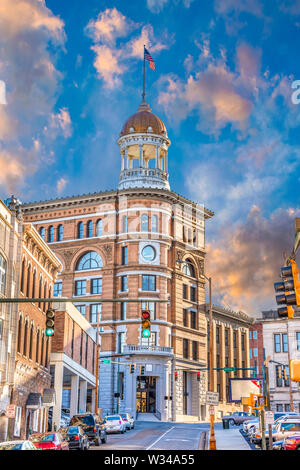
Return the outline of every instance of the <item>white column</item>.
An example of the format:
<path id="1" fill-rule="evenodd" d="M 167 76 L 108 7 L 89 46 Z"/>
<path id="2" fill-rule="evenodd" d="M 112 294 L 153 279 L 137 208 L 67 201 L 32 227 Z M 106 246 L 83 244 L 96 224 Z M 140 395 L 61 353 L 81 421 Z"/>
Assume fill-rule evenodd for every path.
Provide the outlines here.
<path id="1" fill-rule="evenodd" d="M 165 155 L 165 167 L 164 171 L 167 172 L 168 172 L 168 153 L 166 150 Z"/>
<path id="2" fill-rule="evenodd" d="M 139 144 L 139 167 L 142 168 L 143 166 L 143 145 L 141 144 Z"/>
<path id="3" fill-rule="evenodd" d="M 63 372 L 64 368 L 62 362 L 55 364 L 55 369 L 54 386 L 56 394 L 56 403 L 54 407 L 53 408 L 53 419 L 52 426 L 56 425 L 56 429 L 60 429 L 61 410 L 62 404 L 62 400 L 63 378 Z"/>
<path id="4" fill-rule="evenodd" d="M 72 375 L 71 380 L 71 386 L 70 405 L 70 417 L 78 413 L 78 394 L 79 380 L 79 376 L 77 375 Z"/>
<path id="5" fill-rule="evenodd" d="M 80 380 L 80 388 L 79 407 L 79 412 L 81 413 L 85 413 L 86 411 L 87 393 L 87 381 L 82 380 L 81 382 Z"/>
<path id="6" fill-rule="evenodd" d="M 156 149 L 156 162 L 155 166 L 157 170 L 159 167 L 159 147 L 157 144 Z"/>
<path id="7" fill-rule="evenodd" d="M 129 168 L 128 161 L 128 147 L 126 147 L 125 150 L 125 155 L 124 168 L 127 169 Z"/>

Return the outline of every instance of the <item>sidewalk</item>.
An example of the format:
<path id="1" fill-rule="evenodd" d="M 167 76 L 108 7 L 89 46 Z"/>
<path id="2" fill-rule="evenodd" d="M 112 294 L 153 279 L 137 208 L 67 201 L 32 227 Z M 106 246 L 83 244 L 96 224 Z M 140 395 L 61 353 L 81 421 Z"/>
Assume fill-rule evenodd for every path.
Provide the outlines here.
<path id="1" fill-rule="evenodd" d="M 216 449 L 219 450 L 251 450 L 251 448 L 241 434 L 238 428 L 232 428 L 228 429 L 215 429 Z"/>

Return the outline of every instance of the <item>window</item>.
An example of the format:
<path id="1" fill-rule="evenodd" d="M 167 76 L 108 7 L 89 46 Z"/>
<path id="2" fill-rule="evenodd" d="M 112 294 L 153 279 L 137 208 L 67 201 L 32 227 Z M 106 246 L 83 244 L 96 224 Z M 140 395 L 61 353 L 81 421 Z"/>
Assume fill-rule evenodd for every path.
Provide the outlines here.
<path id="1" fill-rule="evenodd" d="M 283 404 L 276 404 L 276 411 L 279 412 L 283 412 Z"/>
<path id="2" fill-rule="evenodd" d="M 182 270 L 183 274 L 187 275 L 191 277 L 195 278 L 195 272 L 193 264 L 188 260 L 182 266 Z"/>
<path id="3" fill-rule="evenodd" d="M 284 375 L 283 374 L 284 386 L 287 387 L 289 386 L 289 368 L 287 365 L 285 368 L 286 374 L 286 380 Z"/>
<path id="4" fill-rule="evenodd" d="M 290 404 L 285 404 L 284 407 L 284 411 L 286 412 L 290 412 Z M 287 428 L 291 431 L 299 431 L 300 429 L 299 425 L 295 425 L 295 428 L 296 429 L 291 429 Z M 291 427 L 293 427 L 294 425 L 295 424 L 291 424 Z"/>
<path id="5" fill-rule="evenodd" d="M 243 352 L 245 349 L 245 335 L 241 335 L 241 348 Z"/>
<path id="6" fill-rule="evenodd" d="M 253 331 L 253 339 L 257 339 L 257 331 Z"/>
<path id="7" fill-rule="evenodd" d="M 97 316 L 99 321 L 101 320 L 101 304 L 92 304 L 90 308 L 90 323 L 97 323 Z"/>
<path id="8" fill-rule="evenodd" d="M 150 245 L 146 245 L 142 250 L 142 255 L 145 261 L 150 262 L 154 260 L 156 256 L 156 252 L 154 248 Z"/>
<path id="9" fill-rule="evenodd" d="M 18 341 L 17 350 L 20 354 L 21 352 L 21 341 L 22 325 L 22 318 L 23 317 L 19 316 L 18 327 Z"/>
<path id="10" fill-rule="evenodd" d="M 236 348 L 237 348 L 237 333 L 235 330 L 233 333 L 233 347 Z"/>
<path id="11" fill-rule="evenodd" d="M 36 269 L 34 269 L 32 283 L 32 289 L 31 298 L 35 298 L 35 294 L 36 280 Z"/>
<path id="12" fill-rule="evenodd" d="M 183 339 L 183 357 L 185 358 L 189 358 L 188 349 L 188 341 L 187 339 Z"/>
<path id="13" fill-rule="evenodd" d="M 92 279 L 91 282 L 91 293 L 94 294 L 101 294 L 102 292 L 102 278 L 98 278 L 96 279 Z"/>
<path id="14" fill-rule="evenodd" d="M 142 214 L 141 219 L 141 231 L 146 232 L 148 232 L 148 215 L 146 214 Z"/>
<path id="15" fill-rule="evenodd" d="M 122 292 L 127 291 L 127 276 L 121 276 L 121 290 Z"/>
<path id="16" fill-rule="evenodd" d="M 34 327 L 32 322 L 31 324 L 30 331 L 29 348 L 29 359 L 33 360 L 32 359 L 32 354 L 33 338 L 33 333 Z"/>
<path id="17" fill-rule="evenodd" d="M 93 236 L 93 223 L 92 221 L 88 221 L 87 223 L 86 234 L 87 238 L 89 238 Z"/>
<path id="18" fill-rule="evenodd" d="M 122 302 L 120 306 L 120 320 L 126 320 L 127 307 L 127 303 L 126 302 Z"/>
<path id="19" fill-rule="evenodd" d="M 281 366 L 277 365 L 276 367 L 275 365 L 276 375 L 276 386 L 278 387 L 282 387 L 283 385 L 282 376 L 280 377 L 279 375 L 281 371 Z"/>
<path id="20" fill-rule="evenodd" d="M 86 305 L 75 305 L 75 306 L 82 315 L 85 316 L 86 312 Z"/>
<path id="21" fill-rule="evenodd" d="M 36 363 L 38 363 L 39 353 L 39 349 L 40 335 L 40 331 L 41 330 L 37 329 L 36 347 Z"/>
<path id="22" fill-rule="evenodd" d="M 128 230 L 127 223 L 127 216 L 123 216 L 122 221 L 122 231 L 123 233 L 127 233 L 127 228 Z"/>
<path id="23" fill-rule="evenodd" d="M 297 349 L 298 350 L 300 350 L 300 332 L 296 332 Z"/>
<path id="24" fill-rule="evenodd" d="M 249 331 L 249 340 L 251 340 L 251 331 Z"/>
<path id="25" fill-rule="evenodd" d="M 16 408 L 16 416 L 14 426 L 14 436 L 20 437 L 21 426 L 22 408 L 18 406 Z"/>
<path id="26" fill-rule="evenodd" d="M 198 359 L 198 343 L 195 341 L 193 341 L 192 344 L 192 353 L 193 357 L 192 355 L 194 361 L 197 361 Z"/>
<path id="27" fill-rule="evenodd" d="M 282 351 L 284 352 L 288 352 L 288 339 L 287 334 L 282 334 Z"/>
<path id="28" fill-rule="evenodd" d="M 281 352 L 281 347 L 280 334 L 274 334 L 274 351 L 277 353 Z"/>
<path id="29" fill-rule="evenodd" d="M 57 231 L 57 241 L 62 241 L 63 239 L 63 226 L 61 223 L 59 226 L 58 224 Z"/>
<path id="30" fill-rule="evenodd" d="M 48 243 L 52 243 L 54 240 L 54 227 L 52 226 L 51 225 L 48 229 Z"/>
<path id="31" fill-rule="evenodd" d="M 2 294 L 6 293 L 5 292 L 6 276 L 7 264 L 6 260 L 0 255 L 0 293 Z"/>
<path id="32" fill-rule="evenodd" d="M 192 302 L 196 302 L 196 288 L 192 286 L 190 288 L 190 299 Z"/>
<path id="33" fill-rule="evenodd" d="M 252 350 L 253 349 L 249 348 L 249 359 L 252 359 Z"/>
<path id="34" fill-rule="evenodd" d="M 156 215 L 152 215 L 152 232 L 158 232 L 158 216 Z"/>
<path id="35" fill-rule="evenodd" d="M 25 293 L 25 272 L 26 262 L 25 257 L 22 262 L 21 280 L 21 290 L 24 295 Z"/>
<path id="36" fill-rule="evenodd" d="M 82 239 L 83 238 L 83 234 L 84 228 L 83 222 L 79 222 L 77 225 L 77 237 L 78 239 Z"/>
<path id="37" fill-rule="evenodd" d="M 154 302 L 142 302 L 142 310 L 146 310 L 150 311 L 150 319 L 152 320 L 156 320 L 156 303 Z"/>
<path id="38" fill-rule="evenodd" d="M 42 227 L 39 229 L 39 233 L 42 239 L 45 241 L 45 229 L 46 228 Z"/>
<path id="39" fill-rule="evenodd" d="M 219 344 L 220 342 L 220 328 L 218 325 L 216 328 L 216 343 Z"/>
<path id="40" fill-rule="evenodd" d="M 183 299 L 188 299 L 188 286 L 185 284 L 183 284 Z"/>
<path id="41" fill-rule="evenodd" d="M 188 325 L 188 311 L 187 309 L 183 309 L 183 325 L 187 327 Z"/>
<path id="42" fill-rule="evenodd" d="M 127 265 L 128 248 L 129 247 L 126 246 L 122 247 L 121 260 L 121 264 L 123 265 Z"/>
<path id="43" fill-rule="evenodd" d="M 196 313 L 195 311 L 191 311 L 190 314 L 190 328 L 195 329 L 196 329 Z"/>
<path id="44" fill-rule="evenodd" d="M 62 294 L 62 282 L 56 282 L 54 285 L 54 297 L 60 297 Z"/>
<path id="45" fill-rule="evenodd" d="M 229 334 L 228 329 L 225 329 L 225 346 L 228 346 L 228 342 Z"/>
<path id="46" fill-rule="evenodd" d="M 98 253 L 94 251 L 89 251 L 91 252 L 88 252 L 80 258 L 77 264 L 76 269 L 77 271 L 84 270 L 95 269 L 99 269 L 103 267 L 102 259 Z"/>
<path id="47" fill-rule="evenodd" d="M 142 290 L 145 291 L 155 291 L 156 289 L 156 276 L 152 275 L 142 275 Z"/>
<path id="48" fill-rule="evenodd" d="M 27 271 L 27 282 L 26 293 L 26 297 L 29 297 L 30 289 L 31 273 L 31 267 L 29 264 Z"/>
<path id="49" fill-rule="evenodd" d="M 258 357 L 258 350 L 259 349 L 255 348 L 253 350 L 253 355 L 254 357 Z"/>
<path id="50" fill-rule="evenodd" d="M 80 281 L 75 281 L 75 294 L 76 296 L 85 295 L 86 293 L 86 280 L 78 280 Z"/>
<path id="51" fill-rule="evenodd" d="M 26 356 L 27 356 L 27 346 L 28 330 L 28 321 L 26 318 L 24 325 L 24 333 L 23 350 L 23 355 Z"/>
<path id="52" fill-rule="evenodd" d="M 99 237 L 103 235 L 103 223 L 102 219 L 99 219 L 96 224 L 96 236 Z"/>
<path id="53" fill-rule="evenodd" d="M 126 344 L 125 341 L 125 332 L 120 332 L 122 333 L 118 333 L 118 340 L 117 349 L 118 347 L 117 351 L 118 353 L 122 353 L 123 351 L 124 345 Z"/>

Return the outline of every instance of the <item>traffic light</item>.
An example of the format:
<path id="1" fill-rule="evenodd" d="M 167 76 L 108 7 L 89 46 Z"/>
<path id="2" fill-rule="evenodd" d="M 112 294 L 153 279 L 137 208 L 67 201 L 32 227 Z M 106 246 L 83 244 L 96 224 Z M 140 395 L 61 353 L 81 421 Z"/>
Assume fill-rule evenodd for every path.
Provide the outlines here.
<path id="1" fill-rule="evenodd" d="M 286 367 L 283 367 L 284 379 L 286 382 L 287 380 L 287 374 Z"/>
<path id="2" fill-rule="evenodd" d="M 129 366 L 129 370 L 130 374 L 133 374 L 134 373 L 136 368 L 136 364 L 132 363 L 134 364 L 130 364 Z"/>
<path id="3" fill-rule="evenodd" d="M 295 382 L 300 382 L 300 360 L 299 360 L 294 359 L 290 360 L 290 379 Z"/>
<path id="4" fill-rule="evenodd" d="M 295 261 L 290 259 L 290 264 L 281 268 L 281 277 L 283 281 L 274 283 L 274 290 L 280 295 L 276 295 L 276 301 L 278 305 L 287 305 L 278 309 L 277 309 L 279 317 L 284 317 L 293 318 L 294 314 L 294 310 L 292 306 L 296 305 L 300 306 L 300 291 L 299 270 Z"/>
<path id="5" fill-rule="evenodd" d="M 197 371 L 197 381 L 200 382 L 200 373 L 201 372 Z"/>
<path id="6" fill-rule="evenodd" d="M 151 333 L 150 328 L 151 327 L 150 312 L 147 310 L 143 310 L 142 313 L 142 336 L 145 338 L 149 338 Z"/>
<path id="7" fill-rule="evenodd" d="M 145 375 L 145 366 L 140 366 L 140 374 L 141 376 Z"/>
<path id="8" fill-rule="evenodd" d="M 174 373 L 174 378 L 176 382 L 178 379 L 178 373 L 176 370 Z"/>
<path id="9" fill-rule="evenodd" d="M 55 310 L 54 310 L 50 308 L 46 312 L 46 326 L 45 335 L 49 337 L 54 335 L 55 315 Z"/>
<path id="10" fill-rule="evenodd" d="M 282 379 L 282 370 L 281 366 L 278 366 L 277 371 L 279 380 L 280 379 Z"/>
<path id="11" fill-rule="evenodd" d="M 252 393 L 250 393 L 250 397 L 242 397 L 241 400 L 242 405 L 248 406 L 251 407 L 255 407 L 256 402 L 255 397 L 256 396 Z"/>

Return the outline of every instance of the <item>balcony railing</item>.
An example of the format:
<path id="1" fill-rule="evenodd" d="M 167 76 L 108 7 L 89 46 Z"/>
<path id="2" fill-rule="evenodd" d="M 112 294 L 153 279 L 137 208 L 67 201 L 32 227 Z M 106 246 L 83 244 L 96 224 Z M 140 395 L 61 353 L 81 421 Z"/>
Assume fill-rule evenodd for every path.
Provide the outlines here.
<path id="1" fill-rule="evenodd" d="M 142 345 L 126 345 L 128 346 L 124 346 L 123 351 L 125 353 L 153 353 L 160 354 L 169 355 L 173 354 L 173 348 L 161 346 L 153 345 L 146 346 Z"/>
<path id="2" fill-rule="evenodd" d="M 167 180 L 168 178 L 168 173 L 156 168 L 155 169 L 147 168 L 137 168 L 133 169 L 126 169 L 121 172 L 120 176 L 120 180 L 127 178 L 136 177 L 158 177 Z"/>

